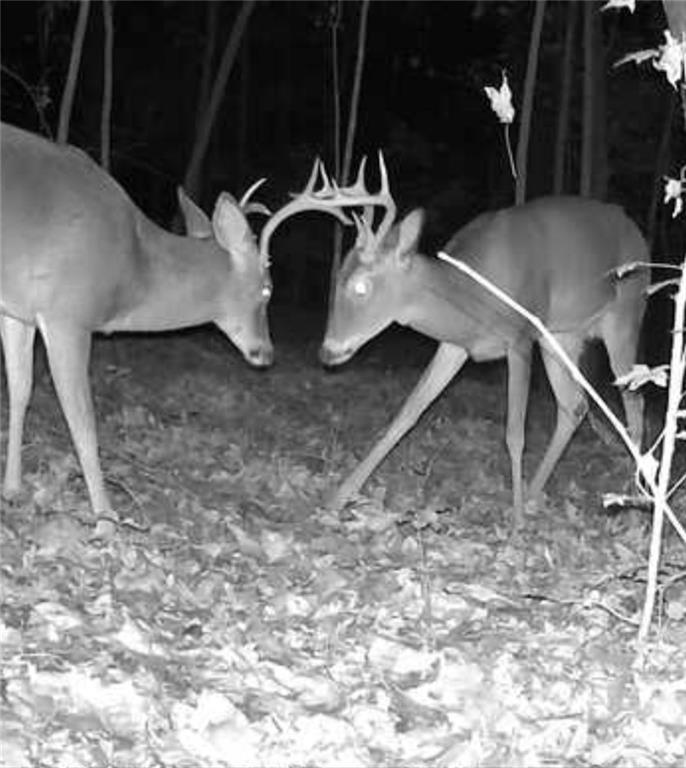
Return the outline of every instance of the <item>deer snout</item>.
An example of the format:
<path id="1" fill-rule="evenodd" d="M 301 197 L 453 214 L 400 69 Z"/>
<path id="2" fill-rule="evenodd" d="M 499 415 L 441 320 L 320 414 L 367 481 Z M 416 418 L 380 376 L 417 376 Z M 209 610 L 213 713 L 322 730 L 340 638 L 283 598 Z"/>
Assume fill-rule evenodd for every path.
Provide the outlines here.
<path id="1" fill-rule="evenodd" d="M 216 324 L 225 335 L 239 350 L 245 359 L 251 366 L 264 368 L 272 364 L 274 357 L 274 349 L 270 338 L 265 313 L 255 318 L 251 318 L 247 321 L 227 319 L 214 320 Z"/>
<path id="2" fill-rule="evenodd" d="M 259 368 L 265 368 L 272 365 L 274 358 L 274 352 L 272 344 L 262 344 L 262 345 L 250 348 L 245 353 L 245 357 L 248 363 L 253 366 Z"/>
<path id="3" fill-rule="evenodd" d="M 322 364 L 326 366 L 337 366 L 347 361 L 354 355 L 356 348 L 348 345 L 341 345 L 334 342 L 325 340 L 320 349 L 319 354 L 319 358 Z"/>

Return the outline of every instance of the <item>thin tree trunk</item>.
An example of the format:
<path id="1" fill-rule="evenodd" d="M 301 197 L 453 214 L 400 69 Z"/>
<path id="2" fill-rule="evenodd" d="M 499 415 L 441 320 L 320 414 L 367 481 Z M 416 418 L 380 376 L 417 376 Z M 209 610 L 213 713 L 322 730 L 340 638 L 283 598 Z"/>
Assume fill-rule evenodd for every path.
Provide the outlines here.
<path id="1" fill-rule="evenodd" d="M 593 122 L 591 155 L 592 153 L 591 186 L 591 195 L 597 199 L 603 200 L 607 199 L 608 173 L 607 122 L 607 71 L 605 51 L 603 39 L 602 16 L 598 3 L 594 2 L 594 11 L 591 15 L 591 38 L 593 49 L 593 65 L 594 75 L 592 80 L 593 96 L 593 105 L 592 116 Z"/>
<path id="2" fill-rule="evenodd" d="M 603 200 L 607 198 L 607 184 L 608 172 L 606 129 L 606 70 L 602 31 L 602 21 L 598 2 L 587 1 L 584 7 L 584 90 L 583 137 L 580 184 L 580 195 Z M 622 412 L 617 389 L 609 384 L 606 357 L 599 345 L 591 345 L 585 356 L 585 375 L 615 412 Z M 604 440 L 604 420 L 596 420 L 595 411 L 591 408 L 590 423 L 595 432 Z"/>
<path id="3" fill-rule="evenodd" d="M 71 53 L 66 83 L 61 102 L 58 127 L 57 142 L 63 144 L 68 141 L 69 127 L 71 114 L 78 75 L 86 28 L 89 14 L 90 0 L 81 0 L 79 10 Z"/>
<path id="4" fill-rule="evenodd" d="M 113 39 L 114 35 L 113 20 L 113 9 L 112 4 L 115 0 L 104 0 L 102 5 L 104 28 L 103 97 L 101 116 L 101 164 L 105 171 L 110 172 L 111 137 L 110 130 L 113 83 Z"/>
<path id="5" fill-rule="evenodd" d="M 248 119 L 250 112 L 248 107 L 251 93 L 250 88 L 250 28 L 246 30 L 243 46 L 241 47 L 239 77 L 238 98 L 239 106 L 236 124 L 237 136 L 236 142 L 237 152 L 237 158 L 236 167 L 239 180 L 245 180 L 249 169 L 249 162 Z"/>
<path id="6" fill-rule="evenodd" d="M 517 177 L 515 189 L 515 204 L 522 204 L 526 199 L 528 148 L 529 143 L 536 77 L 541 35 L 543 24 L 546 0 L 536 0 L 530 43 L 529 48 L 523 98 L 520 128 L 517 147 L 516 157 Z"/>
<path id="7" fill-rule="evenodd" d="M 250 16 L 256 4 L 256 0 L 244 0 L 228 39 L 212 89 L 210 100 L 200 125 L 184 180 L 185 189 L 191 197 L 197 197 L 201 170 L 218 110 L 225 91 L 229 76 L 232 70 L 240 44 Z"/>
<path id="8" fill-rule="evenodd" d="M 331 8 L 331 56 L 333 103 L 333 137 L 334 175 L 337 180 L 341 180 L 341 117 L 340 68 L 338 38 L 338 33 L 343 12 L 343 5 L 342 0 L 333 0 Z M 329 279 L 329 309 L 332 305 L 333 293 L 335 289 L 335 281 L 342 257 L 343 229 L 341 224 L 337 222 L 334 224 L 333 257 Z"/>
<path id="9" fill-rule="evenodd" d="M 595 8 L 593 3 L 587 2 L 583 8 L 583 47 L 584 51 L 582 137 L 580 177 L 580 194 L 587 197 L 591 195 L 592 179 L 593 147 L 593 128 L 594 124 L 593 111 L 593 80 L 595 75 L 593 43 L 593 16 Z"/>
<path id="10" fill-rule="evenodd" d="M 343 6 L 341 0 L 333 0 L 330 11 L 331 15 L 330 23 L 331 31 L 331 55 L 333 103 L 333 161 L 335 179 L 340 180 L 341 162 L 341 114 L 340 103 L 341 99 L 340 88 L 338 32 L 343 11 Z"/>
<path id="11" fill-rule="evenodd" d="M 367 24 L 370 0 L 362 0 L 360 11 L 357 46 L 357 53 L 351 97 L 341 178 L 342 185 L 348 184 L 356 130 L 360 95 L 366 48 Z M 329 307 L 332 307 L 336 277 L 340 267 L 342 256 L 342 228 L 337 226 L 335 232 L 334 250 L 329 283 Z"/>
<path id="12" fill-rule="evenodd" d="M 357 54 L 347 130 L 345 147 L 343 159 L 342 178 L 343 184 L 347 184 L 349 179 L 357 122 L 360 95 L 366 48 L 367 24 L 370 0 L 362 0 L 358 33 Z"/>
<path id="13" fill-rule="evenodd" d="M 218 10 L 220 3 L 213 0 L 206 3 L 206 31 L 205 44 L 202 63 L 200 83 L 196 111 L 196 132 L 200 131 L 201 123 L 208 105 L 210 93 L 212 66 L 214 60 L 216 48 Z"/>
<path id="14" fill-rule="evenodd" d="M 573 77 L 574 41 L 578 11 L 578 3 L 574 0 L 567 4 L 565 19 L 565 31 L 563 61 L 561 69 L 560 100 L 556 130 L 553 187 L 553 194 L 558 195 L 563 194 L 564 186 L 566 152 L 569 129 L 571 97 Z"/>

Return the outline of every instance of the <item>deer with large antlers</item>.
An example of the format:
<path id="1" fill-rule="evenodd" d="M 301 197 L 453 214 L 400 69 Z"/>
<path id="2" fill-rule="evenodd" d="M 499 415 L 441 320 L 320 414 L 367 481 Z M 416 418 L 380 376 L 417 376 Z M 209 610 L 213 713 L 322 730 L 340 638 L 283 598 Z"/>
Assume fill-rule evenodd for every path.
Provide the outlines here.
<path id="1" fill-rule="evenodd" d="M 424 216 L 418 208 L 395 224 L 396 207 L 389 189 L 387 169 L 379 154 L 381 189 L 372 195 L 364 184 L 364 161 L 352 187 L 337 187 L 317 160 L 306 189 L 290 203 L 285 215 L 308 209 L 325 210 L 340 217 L 345 208 L 362 207 L 362 217 L 354 216 L 358 236 L 340 271 L 320 357 L 325 365 L 338 365 L 350 359 L 361 346 L 394 322 L 412 327 L 440 342 L 434 357 L 389 428 L 338 489 L 331 503 L 338 508 L 352 497 L 470 357 L 477 361 L 507 358 L 508 386 L 506 442 L 510 457 L 514 510 L 520 521 L 526 498 L 537 498 L 588 408 L 585 394 L 543 342 L 540 349 L 557 406 L 557 422 L 550 442 L 526 494 L 522 470 L 525 420 L 533 346 L 539 340 L 534 327 L 478 284 L 441 260 L 426 257 L 416 250 Z M 465 262 L 545 322 L 572 360 L 578 361 L 585 341 L 596 336 L 604 341 L 615 376 L 626 373 L 634 363 L 644 308 L 645 272 L 636 270 L 619 279 L 616 269 L 626 263 L 648 261 L 647 246 L 637 227 L 618 206 L 577 197 L 545 197 L 514 208 L 483 214 L 457 232 L 442 250 Z M 643 428 L 643 403 L 638 393 L 621 391 L 630 433 L 640 445 Z M 373 223 L 374 206 L 384 209 L 384 217 L 375 231 Z"/>
<path id="2" fill-rule="evenodd" d="M 139 210 L 116 181 L 79 150 L 61 146 L 7 124 L 2 124 L 0 303 L 0 328 L 9 394 L 9 432 L 3 491 L 7 497 L 18 493 L 21 480 L 21 451 L 24 417 L 32 389 L 33 349 L 36 328 L 43 338 L 55 387 L 81 464 L 93 512 L 105 516 L 112 510 L 99 463 L 94 413 L 88 377 L 91 336 L 94 331 L 162 331 L 213 322 L 233 342 L 251 366 L 270 366 L 273 356 L 266 311 L 272 288 L 267 261 L 261 257 L 246 217 L 251 212 L 269 213 L 263 205 L 248 200 L 263 179 L 252 186 L 239 202 L 226 192 L 219 195 L 211 221 L 179 188 L 178 195 L 189 236 L 175 236 L 158 227 Z"/>

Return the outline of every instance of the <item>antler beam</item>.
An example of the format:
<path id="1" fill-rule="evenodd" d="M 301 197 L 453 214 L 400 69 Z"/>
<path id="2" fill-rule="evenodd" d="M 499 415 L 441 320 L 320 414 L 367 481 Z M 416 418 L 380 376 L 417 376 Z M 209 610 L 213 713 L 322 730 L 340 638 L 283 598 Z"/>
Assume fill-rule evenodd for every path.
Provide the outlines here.
<path id="1" fill-rule="evenodd" d="M 362 219 L 366 236 L 364 250 L 366 259 L 371 258 L 392 226 L 396 213 L 396 205 L 390 193 L 387 171 L 381 150 L 379 153 L 379 163 L 381 186 L 379 192 L 373 194 L 368 191 L 365 184 L 366 157 L 362 157 L 355 181 L 351 186 L 339 187 L 335 180 L 329 177 L 321 160 L 316 159 L 304 190 L 274 214 L 263 228 L 260 239 L 260 251 L 262 258 L 268 260 L 268 244 L 271 236 L 280 223 L 296 213 L 314 210 L 331 214 L 344 224 L 352 224 L 351 220 L 343 213 L 343 208 L 356 207 L 365 207 Z M 372 233 L 373 206 L 382 206 L 385 210 L 385 215 L 376 233 Z M 362 225 L 357 225 L 359 232 Z"/>

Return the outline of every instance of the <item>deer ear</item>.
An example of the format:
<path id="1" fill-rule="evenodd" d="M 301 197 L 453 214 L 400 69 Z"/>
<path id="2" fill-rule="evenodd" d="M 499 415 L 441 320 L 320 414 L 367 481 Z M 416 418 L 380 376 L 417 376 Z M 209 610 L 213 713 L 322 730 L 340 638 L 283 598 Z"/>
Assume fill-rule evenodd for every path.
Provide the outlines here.
<path id="1" fill-rule="evenodd" d="M 412 210 L 397 226 L 398 238 L 395 248 L 395 254 L 400 266 L 406 268 L 410 266 L 412 257 L 416 252 L 419 239 L 424 221 L 424 211 L 419 208 Z"/>
<path id="2" fill-rule="evenodd" d="M 180 208 L 185 222 L 186 232 L 191 236 L 201 238 L 206 238 L 212 236 L 213 232 L 211 223 L 209 219 L 199 206 L 197 206 L 185 192 L 180 185 L 177 189 L 177 195 Z"/>
<path id="3" fill-rule="evenodd" d="M 215 207 L 212 220 L 212 228 L 217 242 L 225 249 L 234 252 L 245 248 L 245 242 L 250 234 L 250 229 L 244 214 L 239 207 L 234 197 L 227 192 L 222 192 L 218 198 Z"/>

